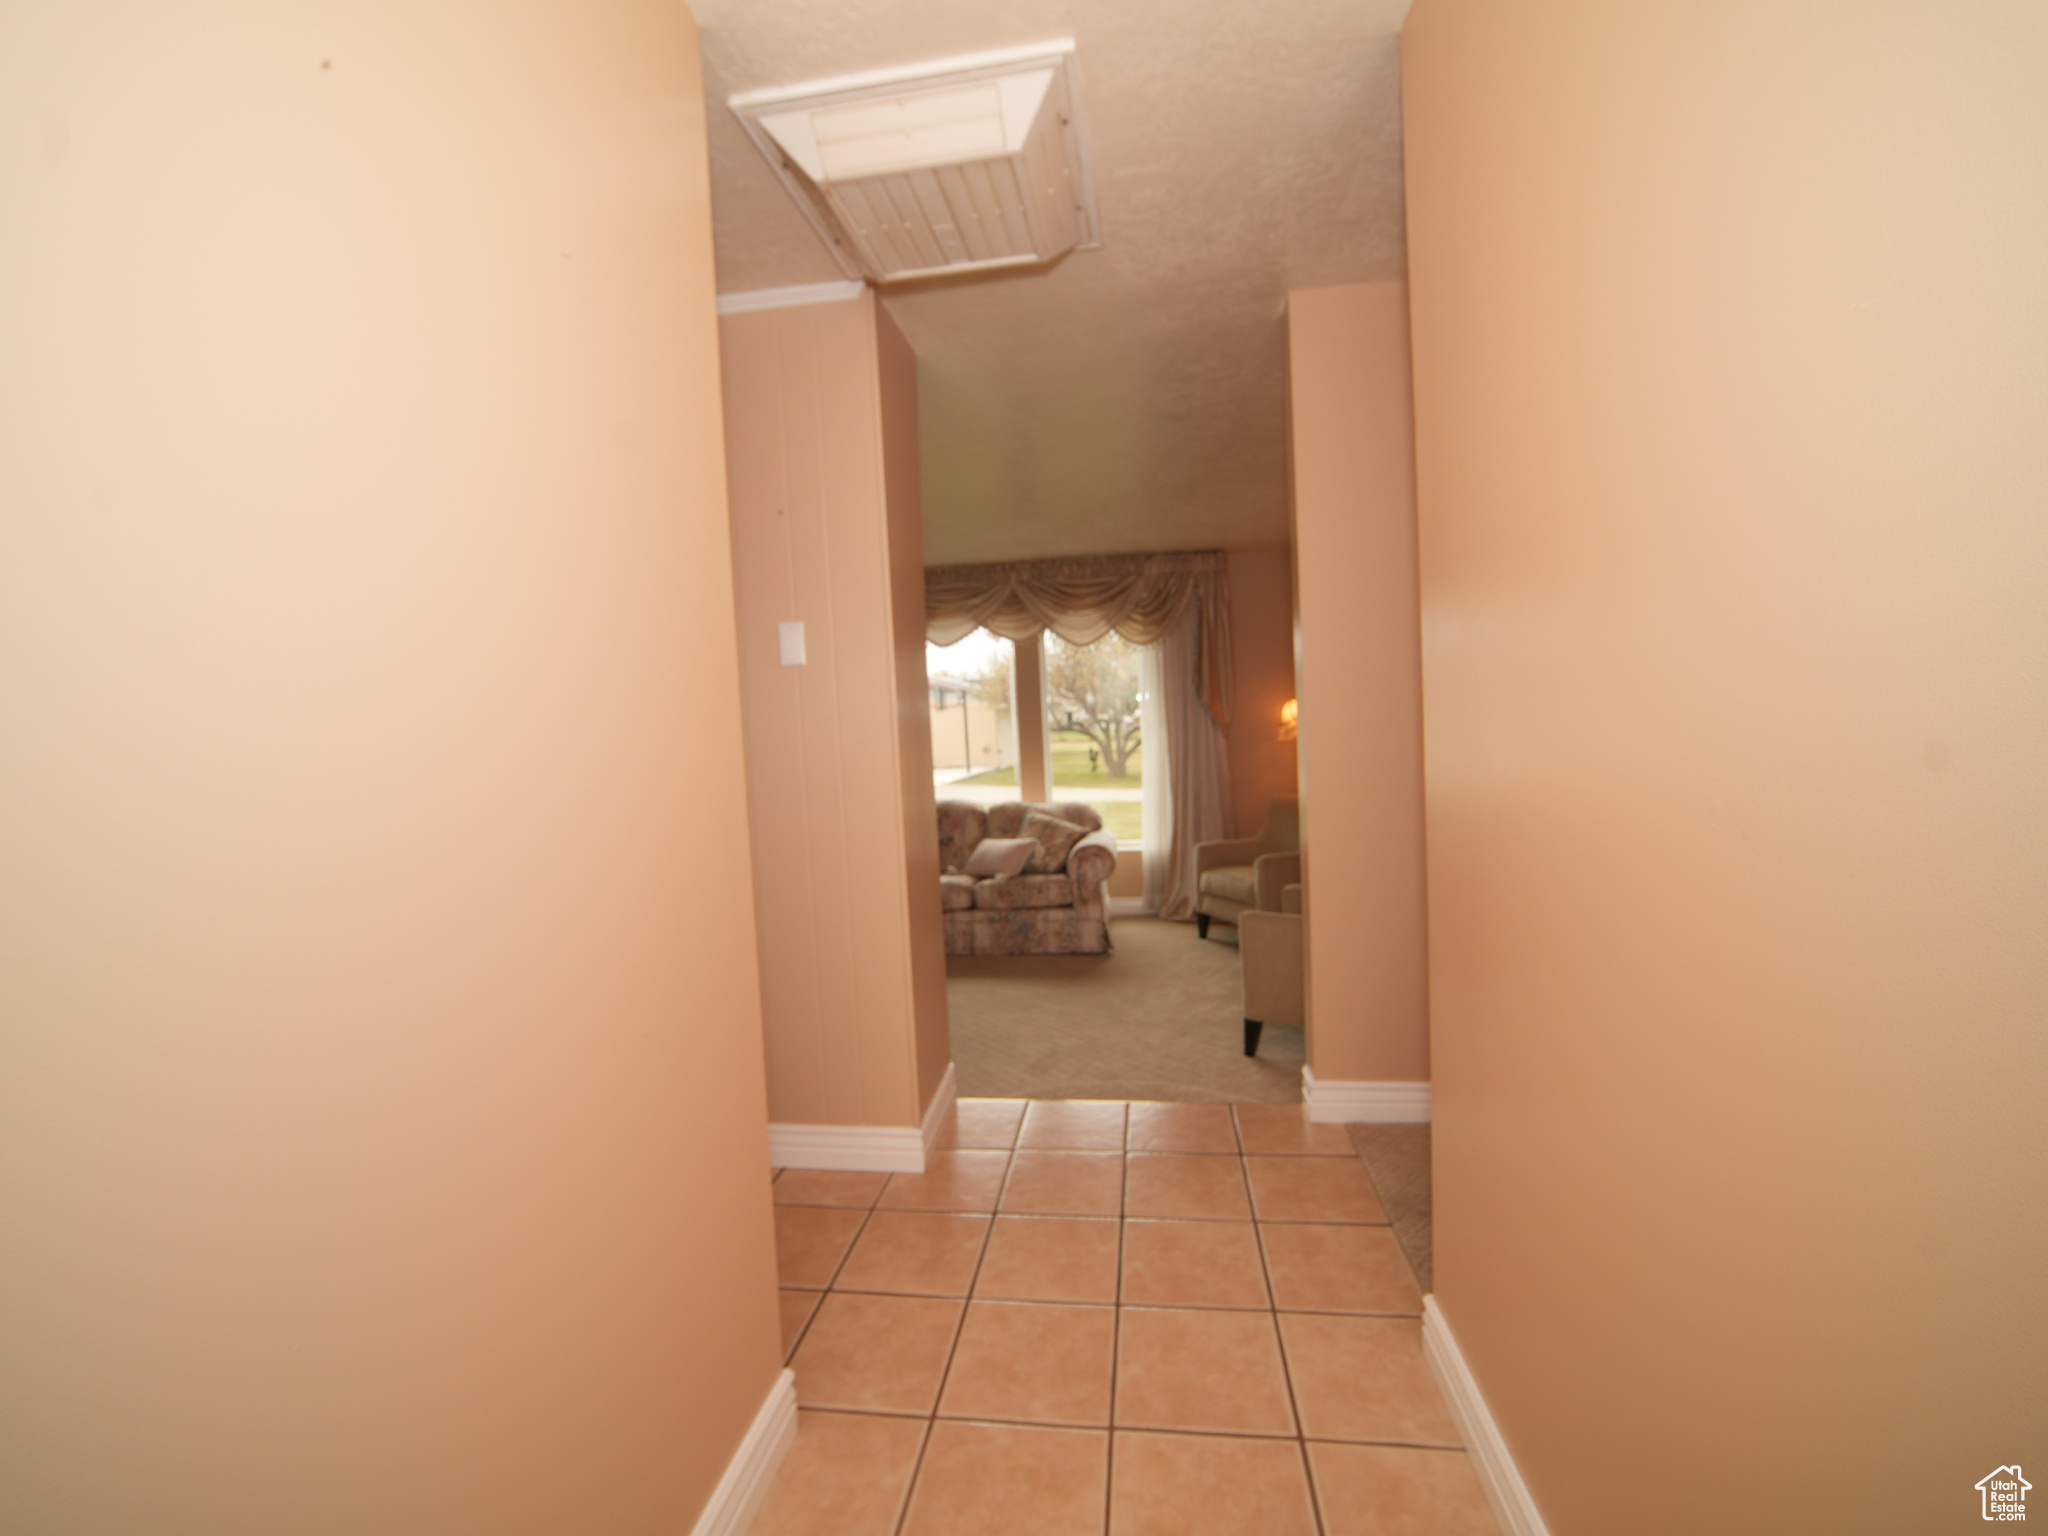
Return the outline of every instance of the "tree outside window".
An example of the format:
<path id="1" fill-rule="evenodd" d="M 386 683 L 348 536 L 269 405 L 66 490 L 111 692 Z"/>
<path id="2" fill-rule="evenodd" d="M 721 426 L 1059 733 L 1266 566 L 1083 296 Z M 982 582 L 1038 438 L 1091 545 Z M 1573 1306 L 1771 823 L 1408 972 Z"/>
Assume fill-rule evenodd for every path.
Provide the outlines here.
<path id="1" fill-rule="evenodd" d="M 1142 786 L 1144 757 L 1141 649 L 1113 633 L 1089 646 L 1073 646 L 1048 632 L 1045 643 L 1045 714 L 1050 737 L 1054 790 L 1060 797 L 1092 803 L 1121 842 L 1135 846 L 1143 836 Z"/>
<path id="2" fill-rule="evenodd" d="M 1112 634 L 1090 646 L 1072 646 L 1049 632 L 1044 636 L 1043 715 L 1051 755 L 1052 799 L 1091 804 L 1124 846 L 1140 846 L 1144 834 L 1142 649 Z M 968 708 L 1000 714 L 1007 727 L 1013 657 L 1010 645 L 982 632 L 950 649 L 927 648 L 935 688 L 946 686 L 952 712 L 943 719 L 934 711 L 935 767 L 954 761 Z M 958 770 L 944 772 L 941 794 L 990 802 L 1014 797 L 1020 779 L 1013 754 L 1006 751 L 995 765 L 963 776 Z M 935 751 L 943 732 L 947 732 L 948 756 Z"/>
<path id="3" fill-rule="evenodd" d="M 1047 635 L 1046 656 L 1047 718 L 1057 737 L 1086 741 L 1089 779 L 1129 780 L 1136 787 L 1142 739 L 1140 654 L 1138 649 L 1114 633 L 1087 647 L 1072 646 L 1053 635 Z M 1066 782 L 1068 776 L 1060 773 L 1056 754 L 1055 781 Z"/>

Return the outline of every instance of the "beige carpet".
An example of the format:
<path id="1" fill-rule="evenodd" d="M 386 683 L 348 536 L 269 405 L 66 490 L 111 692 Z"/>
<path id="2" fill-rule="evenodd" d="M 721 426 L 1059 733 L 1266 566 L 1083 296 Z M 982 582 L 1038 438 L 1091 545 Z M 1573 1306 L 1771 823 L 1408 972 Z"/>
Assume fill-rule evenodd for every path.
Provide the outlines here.
<path id="1" fill-rule="evenodd" d="M 1242 1055 L 1242 985 L 1235 943 L 1198 939 L 1194 926 L 1141 917 L 1112 920 L 1112 951 L 1106 956 L 949 957 L 947 964 L 953 1060 L 962 1097 L 1110 1098 L 1205 1102 L 1295 1102 L 1300 1099 L 1303 1040 L 1301 1029 L 1267 1027 L 1256 1059 Z M 1217 929 L 1228 940 L 1235 930 Z"/>
<path id="2" fill-rule="evenodd" d="M 1347 1126 L 1351 1141 L 1364 1163 L 1390 1219 L 1396 1237 L 1415 1272 L 1420 1288 L 1427 1294 L 1433 1290 L 1431 1148 L 1431 1126 L 1354 1124 Z"/>

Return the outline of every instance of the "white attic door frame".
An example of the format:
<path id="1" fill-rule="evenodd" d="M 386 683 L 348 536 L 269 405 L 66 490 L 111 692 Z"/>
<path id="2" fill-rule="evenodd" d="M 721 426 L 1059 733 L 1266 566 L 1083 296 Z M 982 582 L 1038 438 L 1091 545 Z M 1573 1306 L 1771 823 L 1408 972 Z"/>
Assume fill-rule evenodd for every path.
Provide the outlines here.
<path id="1" fill-rule="evenodd" d="M 1063 40 L 732 96 L 728 104 L 848 276 L 885 284 L 933 275 L 1043 264 L 1073 249 L 1096 248 L 1100 240 L 1073 41 Z"/>

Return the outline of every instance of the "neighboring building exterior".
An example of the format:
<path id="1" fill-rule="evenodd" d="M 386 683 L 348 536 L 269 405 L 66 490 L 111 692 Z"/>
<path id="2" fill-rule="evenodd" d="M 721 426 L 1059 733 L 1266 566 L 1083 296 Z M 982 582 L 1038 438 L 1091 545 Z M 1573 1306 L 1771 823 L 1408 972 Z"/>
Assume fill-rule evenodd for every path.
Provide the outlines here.
<path id="1" fill-rule="evenodd" d="M 1015 752 L 1010 709 L 991 705 L 981 694 L 981 682 L 933 673 L 930 678 L 930 721 L 934 769 L 982 771 L 1015 766 Z"/>

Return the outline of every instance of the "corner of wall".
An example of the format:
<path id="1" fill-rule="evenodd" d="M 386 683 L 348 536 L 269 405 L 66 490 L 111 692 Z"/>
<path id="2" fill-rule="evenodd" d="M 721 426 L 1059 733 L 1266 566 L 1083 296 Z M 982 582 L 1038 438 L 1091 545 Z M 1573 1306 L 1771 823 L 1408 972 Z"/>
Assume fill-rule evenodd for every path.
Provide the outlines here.
<path id="1" fill-rule="evenodd" d="M 1397 282 L 1297 291 L 1288 300 L 1300 719 L 1298 736 L 1306 879 L 1314 894 L 1305 911 L 1309 1060 L 1328 1079 L 1360 1082 L 1423 1081 L 1429 1074 L 1419 600 L 1406 287 Z"/>

